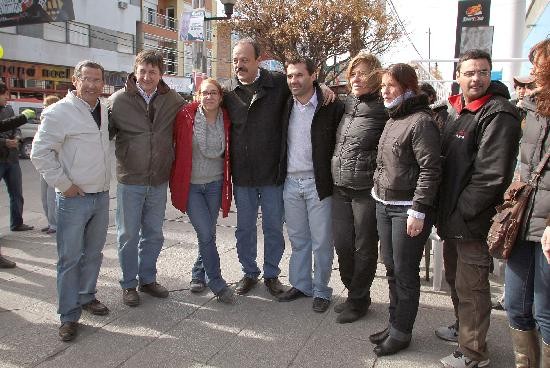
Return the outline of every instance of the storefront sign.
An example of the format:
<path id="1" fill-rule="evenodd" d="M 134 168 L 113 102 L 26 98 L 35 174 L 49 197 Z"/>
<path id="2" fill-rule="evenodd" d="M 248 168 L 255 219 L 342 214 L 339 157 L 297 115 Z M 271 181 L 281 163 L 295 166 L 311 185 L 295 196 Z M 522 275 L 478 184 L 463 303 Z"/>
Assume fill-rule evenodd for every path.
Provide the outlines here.
<path id="1" fill-rule="evenodd" d="M 46 80 L 67 82 L 71 82 L 72 72 L 72 68 L 46 65 L 15 62 L 12 62 L 4 60 L 0 60 L 0 77 L 8 77 L 26 80 Z"/>

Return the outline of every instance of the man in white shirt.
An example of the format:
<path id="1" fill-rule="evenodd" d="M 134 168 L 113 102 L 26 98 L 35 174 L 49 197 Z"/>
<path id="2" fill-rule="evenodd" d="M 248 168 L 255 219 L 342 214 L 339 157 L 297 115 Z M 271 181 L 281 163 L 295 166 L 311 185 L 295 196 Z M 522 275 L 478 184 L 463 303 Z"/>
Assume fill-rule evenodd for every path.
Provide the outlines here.
<path id="1" fill-rule="evenodd" d="M 343 105 L 339 100 L 322 106 L 323 93 L 315 82 L 316 78 L 315 66 L 310 59 L 297 59 L 287 63 L 287 82 L 292 95 L 287 102 L 283 117 L 283 134 L 282 138 L 284 159 L 280 161 L 286 168 L 286 177 L 283 194 L 286 224 L 292 250 L 289 268 L 289 280 L 292 287 L 287 291 L 279 295 L 278 300 L 285 303 L 306 296 L 313 296 L 312 310 L 321 314 L 328 309 L 333 290 L 328 285 L 332 271 L 332 264 L 334 253 L 332 230 L 331 199 L 333 184 L 331 169 L 331 159 L 335 144 L 337 128 L 344 111 Z"/>
<path id="2" fill-rule="evenodd" d="M 107 315 L 109 309 L 95 298 L 97 280 L 101 265 L 109 218 L 110 157 L 107 108 L 99 100 L 104 84 L 104 70 L 102 66 L 92 61 L 87 60 L 77 63 L 72 80 L 76 90 L 68 92 L 65 98 L 45 109 L 42 115 L 42 123 L 34 140 L 31 155 L 32 162 L 49 185 L 55 187 L 56 193 L 58 222 L 56 235 L 58 252 L 57 273 L 58 311 L 62 325 L 58 330 L 61 341 L 70 341 L 75 338 L 82 309 L 97 315 Z"/>

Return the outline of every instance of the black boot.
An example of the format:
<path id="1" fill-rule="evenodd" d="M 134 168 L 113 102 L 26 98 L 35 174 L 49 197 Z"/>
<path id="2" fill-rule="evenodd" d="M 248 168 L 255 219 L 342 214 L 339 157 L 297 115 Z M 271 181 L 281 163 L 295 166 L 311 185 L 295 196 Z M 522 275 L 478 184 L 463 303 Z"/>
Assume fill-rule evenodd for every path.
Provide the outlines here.
<path id="1" fill-rule="evenodd" d="M 378 356 L 392 355 L 406 348 L 410 345 L 410 341 L 400 341 L 392 338 L 389 335 L 386 339 L 374 348 L 374 353 Z"/>

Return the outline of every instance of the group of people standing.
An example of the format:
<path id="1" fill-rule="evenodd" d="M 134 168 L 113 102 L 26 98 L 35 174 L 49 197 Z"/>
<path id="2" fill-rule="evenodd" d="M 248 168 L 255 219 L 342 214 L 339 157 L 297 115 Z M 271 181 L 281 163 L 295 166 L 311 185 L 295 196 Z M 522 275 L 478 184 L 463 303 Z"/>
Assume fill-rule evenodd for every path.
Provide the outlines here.
<path id="1" fill-rule="evenodd" d="M 116 226 L 123 302 L 130 307 L 140 305 L 139 291 L 164 299 L 170 292 L 156 280 L 156 262 L 163 244 L 162 229 L 169 185 L 173 206 L 187 213 L 198 238 L 198 255 L 192 271 L 191 291 L 199 292 L 209 287 L 221 303 L 234 303 L 236 294 L 246 295 L 257 283 L 263 272 L 263 284 L 281 303 L 313 296 L 312 310 L 325 313 L 331 304 L 332 290 L 329 285 L 335 248 L 338 257 L 340 276 L 348 292 L 347 300 L 334 306 L 338 323 L 352 323 L 366 314 L 372 301 L 370 290 L 377 267 L 379 242 L 389 287 L 389 320 L 386 328 L 369 336 L 379 356 L 394 354 L 409 346 L 420 299 L 419 267 L 425 243 L 435 223 L 438 233 L 444 239 L 446 279 L 450 284 L 457 319 L 458 350 L 440 361 L 446 367 L 483 367 L 490 363 L 485 338 L 489 327 L 490 308 L 489 273 L 492 264 L 485 241 L 495 206 L 502 202 L 502 196 L 513 175 L 521 133 L 518 112 L 510 102 L 506 87 L 501 82 L 490 82 L 491 59 L 487 53 L 472 49 L 461 57 L 455 75 L 463 93 L 449 98 L 450 112 L 446 121 L 436 118 L 427 96 L 421 92 L 415 70 L 407 64 L 394 64 L 384 70 L 375 55 L 361 53 L 350 60 L 347 75 L 351 94 L 342 102 L 325 86 L 316 82 L 315 66 L 307 58 L 286 61 L 286 75 L 259 68 L 260 47 L 254 39 L 240 39 L 232 50 L 235 78 L 221 86 L 215 79 L 203 80 L 198 92 L 198 101 L 188 104 L 161 79 L 164 69 L 162 55 L 154 51 L 140 51 L 124 88 L 110 96 L 105 104 L 99 99 L 103 87 L 103 66 L 84 60 L 75 67 L 72 92 L 44 111 L 30 158 L 47 183 L 57 189 L 58 302 L 62 324 L 58 334 L 65 341 L 75 339 L 82 309 L 102 316 L 110 310 L 94 296 L 108 224 L 110 165 L 109 138 L 116 140 L 117 186 Z M 535 300 L 535 317 L 522 309 L 522 318 L 510 316 L 514 330 L 534 331 L 535 320 L 543 334 L 544 352 L 548 354 L 548 261 L 550 261 L 549 201 L 533 200 L 525 238 L 529 243 L 514 250 L 507 275 L 507 284 L 515 291 L 505 294 L 511 307 L 520 289 L 517 282 L 508 282 L 508 274 L 531 273 L 531 289 L 521 298 Z M 528 111 L 526 127 L 533 131 L 522 141 L 523 176 L 528 174 L 548 147 L 550 41 L 548 39 L 533 48 L 534 77 L 543 92 L 535 94 L 536 107 Z M 236 248 L 244 275 L 233 290 L 221 275 L 220 258 L 216 246 L 216 223 L 221 208 L 223 217 L 228 214 L 233 196 L 237 210 Z M 284 251 L 283 222 L 286 220 L 291 247 L 288 288 L 279 279 L 279 264 Z M 257 219 L 260 208 L 265 249 L 262 269 L 257 265 Z M 543 171 L 535 196 L 549 193 L 548 170 Z M 538 264 L 523 260 L 527 256 L 514 256 L 521 251 L 531 254 Z M 514 337 L 519 356 L 522 344 Z M 523 145 L 530 151 L 523 156 Z"/>

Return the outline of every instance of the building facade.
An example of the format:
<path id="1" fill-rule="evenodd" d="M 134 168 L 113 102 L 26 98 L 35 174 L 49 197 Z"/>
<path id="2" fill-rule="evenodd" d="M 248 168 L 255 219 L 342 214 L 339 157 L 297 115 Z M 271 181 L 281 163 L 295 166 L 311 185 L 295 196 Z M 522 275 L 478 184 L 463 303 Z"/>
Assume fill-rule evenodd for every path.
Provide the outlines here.
<path id="1" fill-rule="evenodd" d="M 89 59 L 99 62 L 104 66 L 106 83 L 104 94 L 110 94 L 124 83 L 124 78 L 132 68 L 136 50 L 136 22 L 140 20 L 140 0 L 95 0 L 93 1 L 73 1 L 75 17 L 74 21 L 25 25 L 0 28 L 0 43 L 4 50 L 4 55 L 0 62 L 0 76 L 7 82 L 14 98 L 32 97 L 40 99 L 49 94 L 65 95 L 70 85 L 74 67 L 80 60 Z"/>

